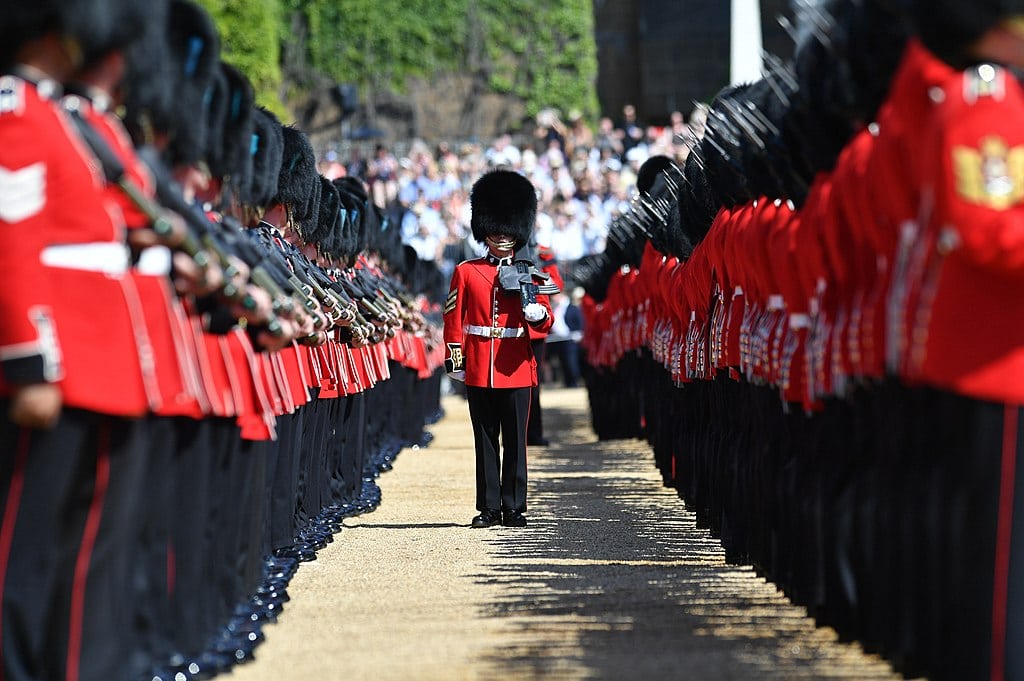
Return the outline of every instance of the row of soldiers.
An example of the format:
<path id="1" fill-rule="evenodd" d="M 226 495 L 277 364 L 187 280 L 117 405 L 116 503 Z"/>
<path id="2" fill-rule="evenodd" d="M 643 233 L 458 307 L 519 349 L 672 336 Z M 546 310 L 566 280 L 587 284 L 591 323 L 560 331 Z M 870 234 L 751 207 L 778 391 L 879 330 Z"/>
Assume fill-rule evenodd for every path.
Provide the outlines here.
<path id="1" fill-rule="evenodd" d="M 707 129 L 683 168 L 657 158 L 642 168 L 631 212 L 612 225 L 607 252 L 585 263 L 588 384 L 595 430 L 601 438 L 646 437 L 667 485 L 676 487 L 702 523 L 720 536 L 731 560 L 751 563 L 825 624 L 889 657 L 903 673 L 950 679 L 1024 679 L 1024 488 L 1019 471 L 1024 463 L 1024 344 L 1021 276 L 1024 259 L 1024 85 L 1015 69 L 1024 67 L 1024 2 L 831 0 L 799 4 L 793 60 L 769 59 L 763 80 L 724 89 L 710 106 Z"/>
<path id="2" fill-rule="evenodd" d="M 0 7 L 0 266 L 5 275 L 0 300 L 0 679 L 204 679 L 247 659 L 288 597 L 284 588 L 299 562 L 314 559 L 346 516 L 372 508 L 380 498 L 373 477 L 407 444 L 425 444 L 424 423 L 439 417 L 439 306 L 423 294 L 443 287 L 437 267 L 416 258 L 358 181 L 320 177 L 309 137 L 255 104 L 252 84 L 222 59 L 219 36 L 209 13 L 189 0 L 11 0 Z"/>

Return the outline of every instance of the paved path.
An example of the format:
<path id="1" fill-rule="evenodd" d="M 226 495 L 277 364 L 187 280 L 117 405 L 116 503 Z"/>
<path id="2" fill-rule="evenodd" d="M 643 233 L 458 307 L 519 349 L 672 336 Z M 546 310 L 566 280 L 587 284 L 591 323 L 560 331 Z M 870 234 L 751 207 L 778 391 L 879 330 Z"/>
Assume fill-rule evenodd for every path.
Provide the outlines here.
<path id="1" fill-rule="evenodd" d="M 445 398 L 446 418 L 431 428 L 436 437 L 428 449 L 402 451 L 393 470 L 380 478 L 384 501 L 375 512 L 350 519 L 317 561 L 303 565 L 288 588 L 292 599 L 277 624 L 266 628 L 267 641 L 257 650 L 257 661 L 231 673 L 232 681 L 343 680 L 679 679 L 716 681 L 762 679 L 898 679 L 888 665 L 854 645 L 838 643 L 834 631 L 818 627 L 776 589 L 747 568 L 726 565 L 721 547 L 696 525 L 673 491 L 662 487 L 647 446 L 639 441 L 596 442 L 588 426 L 585 393 L 580 389 L 543 392 L 549 448 L 531 448 L 529 527 L 469 529 L 473 514 L 473 455 L 467 407 L 460 398 Z"/>

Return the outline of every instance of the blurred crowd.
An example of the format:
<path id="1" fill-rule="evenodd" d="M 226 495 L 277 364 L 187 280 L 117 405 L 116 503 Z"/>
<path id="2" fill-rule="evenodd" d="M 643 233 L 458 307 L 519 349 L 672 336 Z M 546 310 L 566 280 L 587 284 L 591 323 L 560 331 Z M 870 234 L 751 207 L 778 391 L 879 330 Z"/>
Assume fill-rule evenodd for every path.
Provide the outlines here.
<path id="1" fill-rule="evenodd" d="M 649 157 L 665 155 L 682 165 L 704 127 L 706 112 L 700 105 L 688 118 L 680 111 L 673 112 L 665 125 L 646 125 L 638 119 L 636 107 L 626 103 L 618 120 L 602 116 L 595 128 L 575 109 L 564 117 L 552 107 L 537 113 L 532 132 L 517 138 L 505 133 L 484 144 L 477 142 L 427 144 L 420 139 L 411 142 L 406 153 L 398 155 L 384 143 L 378 143 L 368 159 L 358 147 L 353 147 L 346 160 L 333 150 L 325 152 L 320 171 L 327 177 L 355 176 L 366 182 L 377 205 L 385 207 L 390 219 L 401 224 L 402 240 L 415 249 L 420 259 L 436 261 L 447 277 L 459 261 L 481 255 L 485 250 L 470 234 L 469 190 L 473 180 L 488 169 L 500 166 L 511 167 L 528 177 L 538 189 L 539 205 L 535 236 L 537 244 L 551 248 L 558 263 L 569 264 L 584 256 L 603 252 L 609 224 L 627 211 L 640 167 Z"/>

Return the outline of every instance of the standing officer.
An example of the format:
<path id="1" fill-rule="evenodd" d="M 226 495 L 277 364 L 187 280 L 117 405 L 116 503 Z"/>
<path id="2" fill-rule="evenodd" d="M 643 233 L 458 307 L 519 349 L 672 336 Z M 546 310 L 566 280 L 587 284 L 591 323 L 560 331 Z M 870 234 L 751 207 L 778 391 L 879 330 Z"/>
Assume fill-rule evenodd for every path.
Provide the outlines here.
<path id="1" fill-rule="evenodd" d="M 512 171 L 499 169 L 487 173 L 474 184 L 471 193 L 471 228 L 474 238 L 488 246 L 487 256 L 458 264 L 454 272 L 444 310 L 444 340 L 446 344 L 446 369 L 453 378 L 465 381 L 476 452 L 477 516 L 472 519 L 472 527 L 489 527 L 499 523 L 513 527 L 525 527 L 527 483 L 526 432 L 532 388 L 538 385 L 537 364 L 531 348 L 528 328 L 547 333 L 553 320 L 547 295 L 531 295 L 530 287 L 545 280 L 524 254 L 535 222 L 537 203 L 534 187 L 527 179 Z M 505 448 L 503 462 L 499 456 L 499 435 Z"/>

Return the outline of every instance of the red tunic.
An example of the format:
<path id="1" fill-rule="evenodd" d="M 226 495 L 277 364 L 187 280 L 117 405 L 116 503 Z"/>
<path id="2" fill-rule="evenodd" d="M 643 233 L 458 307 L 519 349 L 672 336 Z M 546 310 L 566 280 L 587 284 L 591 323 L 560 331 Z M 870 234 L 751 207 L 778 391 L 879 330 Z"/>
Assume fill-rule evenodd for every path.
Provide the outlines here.
<path id="1" fill-rule="evenodd" d="M 544 273 L 550 276 L 550 283 L 555 285 L 565 293 L 565 284 L 558 268 L 554 253 L 549 247 L 538 245 L 536 250 L 537 260 L 537 267 Z M 531 339 L 536 340 L 545 338 L 548 335 L 546 331 L 542 332 L 537 328 L 532 326 L 528 326 L 528 331 Z"/>
<path id="2" fill-rule="evenodd" d="M 925 150 L 923 196 L 934 199 L 923 229 L 919 247 L 925 251 L 909 335 L 911 344 L 907 367 L 910 377 L 975 398 L 1024 405 L 1024 126 L 1024 88 L 1010 72 L 995 66 L 981 65 L 951 79 L 928 124 Z"/>
<path id="3" fill-rule="evenodd" d="M 142 415 L 151 405 L 144 383 L 134 329 L 143 315 L 138 305 L 131 305 L 134 287 L 127 270 L 123 217 L 103 190 L 103 180 L 64 113 L 33 84 L 13 76 L 0 77 L 0 229 L 5 235 L 0 261 L 6 284 L 0 288 L 0 394 L 9 394 L 11 383 L 60 382 L 65 405 L 116 415 Z M 40 87 L 57 92 L 51 83 Z"/>
<path id="4" fill-rule="evenodd" d="M 182 332 L 184 328 L 179 322 L 184 312 L 170 284 L 171 252 L 163 247 L 152 247 L 143 252 L 131 272 L 145 323 L 136 324 L 136 335 L 144 356 L 143 373 L 154 413 L 169 416 L 194 414 L 198 409 L 198 371 L 186 349 L 192 340 Z M 83 116 L 102 137 L 124 166 L 126 174 L 145 196 L 152 199 L 155 194 L 154 182 L 148 169 L 137 156 L 122 122 L 111 113 L 83 101 L 81 111 Z M 119 187 L 107 184 L 106 191 L 110 200 L 118 206 L 129 229 L 148 227 L 151 221 L 127 196 Z"/>
<path id="5" fill-rule="evenodd" d="M 526 322 L 518 295 L 501 291 L 498 281 L 498 267 L 493 260 L 485 257 L 460 263 L 454 271 L 444 315 L 444 340 L 447 347 L 446 360 L 451 360 L 460 353 L 464 357 L 465 381 L 469 387 L 516 388 L 537 385 L 536 361 L 533 356 L 527 329 L 531 325 Z M 538 295 L 537 302 L 545 307 L 548 313 L 544 320 L 532 326 L 546 334 L 553 322 L 550 303 L 546 295 Z"/>

